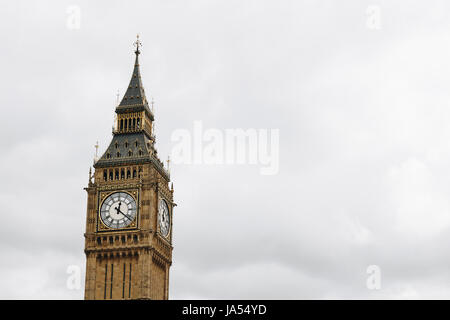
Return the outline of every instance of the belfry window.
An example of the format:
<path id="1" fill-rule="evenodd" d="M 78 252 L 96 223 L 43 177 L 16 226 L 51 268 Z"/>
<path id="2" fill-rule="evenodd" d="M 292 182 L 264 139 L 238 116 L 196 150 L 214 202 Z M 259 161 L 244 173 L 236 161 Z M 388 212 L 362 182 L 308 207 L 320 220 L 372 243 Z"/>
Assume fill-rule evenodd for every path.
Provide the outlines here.
<path id="1" fill-rule="evenodd" d="M 125 170 L 123 169 L 121 169 L 121 179 L 125 179 Z"/>
<path id="2" fill-rule="evenodd" d="M 134 170 L 133 168 L 133 178 L 136 178 L 137 173 L 135 168 Z"/>
<path id="3" fill-rule="evenodd" d="M 127 179 L 131 178 L 131 173 L 129 169 L 127 171 Z"/>
<path id="4" fill-rule="evenodd" d="M 103 173 L 103 177 L 104 181 L 107 181 L 108 176 L 107 171 L 108 170 L 104 170 Z"/>

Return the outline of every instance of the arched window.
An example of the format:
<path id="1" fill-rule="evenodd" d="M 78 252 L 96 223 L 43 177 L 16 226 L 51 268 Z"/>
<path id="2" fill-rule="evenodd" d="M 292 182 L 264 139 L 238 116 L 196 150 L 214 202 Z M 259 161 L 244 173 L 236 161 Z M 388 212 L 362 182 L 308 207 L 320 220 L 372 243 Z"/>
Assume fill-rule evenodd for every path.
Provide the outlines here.
<path id="1" fill-rule="evenodd" d="M 120 130 L 123 130 L 123 119 L 121 119 L 120 122 Z"/>
<path id="2" fill-rule="evenodd" d="M 134 154 L 133 153 L 130 149 L 128 152 L 128 156 L 130 157 Z"/>
<path id="3" fill-rule="evenodd" d="M 113 180 L 113 170 L 110 170 L 109 173 L 109 180 Z"/>
<path id="4" fill-rule="evenodd" d="M 128 142 L 125 142 L 125 148 L 128 148 L 129 145 Z"/>
<path id="5" fill-rule="evenodd" d="M 120 152 L 117 152 L 116 156 L 119 158 L 121 156 Z"/>
<path id="6" fill-rule="evenodd" d="M 119 178 L 119 171 L 117 168 L 115 171 L 115 179 L 118 180 Z"/>
<path id="7" fill-rule="evenodd" d="M 121 172 L 121 179 L 125 179 L 125 171 L 122 167 Z"/>
<path id="8" fill-rule="evenodd" d="M 129 169 L 127 171 L 127 179 L 131 178 L 131 173 Z"/>
<path id="9" fill-rule="evenodd" d="M 138 153 L 140 157 L 141 156 L 143 155 L 143 151 L 140 149 Z"/>
<path id="10" fill-rule="evenodd" d="M 107 181 L 108 176 L 106 168 L 103 172 L 103 177 L 104 181 Z"/>
<path id="11" fill-rule="evenodd" d="M 111 154 L 109 153 L 108 152 L 106 156 L 108 160 L 109 159 L 111 158 Z"/>
<path id="12" fill-rule="evenodd" d="M 133 169 L 133 178 L 136 178 L 136 173 L 137 175 L 136 169 Z"/>

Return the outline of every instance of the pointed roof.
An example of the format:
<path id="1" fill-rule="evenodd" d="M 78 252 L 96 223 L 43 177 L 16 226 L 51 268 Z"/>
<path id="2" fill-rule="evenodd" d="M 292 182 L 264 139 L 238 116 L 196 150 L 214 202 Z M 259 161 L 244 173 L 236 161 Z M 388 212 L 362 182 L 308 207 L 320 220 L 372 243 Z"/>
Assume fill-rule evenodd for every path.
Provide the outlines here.
<path id="1" fill-rule="evenodd" d="M 152 146 L 152 142 L 144 133 L 140 132 L 141 133 L 135 133 L 114 135 L 108 147 L 99 160 L 94 163 L 94 168 L 101 168 L 114 166 L 133 165 L 138 164 L 153 163 L 158 171 L 170 181 L 170 174 L 158 157 Z"/>
<path id="2" fill-rule="evenodd" d="M 139 66 L 139 56 L 140 52 L 139 48 L 141 44 L 138 38 L 135 43 L 136 47 L 135 55 L 136 54 L 135 62 L 132 75 L 127 89 L 119 105 L 117 106 L 116 111 L 120 111 L 124 109 L 128 109 L 138 107 L 147 109 L 147 111 L 150 111 L 142 83 Z"/>

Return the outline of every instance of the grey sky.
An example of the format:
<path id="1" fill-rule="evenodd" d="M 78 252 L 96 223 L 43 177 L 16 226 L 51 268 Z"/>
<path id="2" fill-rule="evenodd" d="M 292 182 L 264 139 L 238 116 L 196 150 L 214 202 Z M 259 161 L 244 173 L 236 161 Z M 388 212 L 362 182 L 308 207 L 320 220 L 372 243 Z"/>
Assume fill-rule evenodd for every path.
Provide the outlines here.
<path id="1" fill-rule="evenodd" d="M 97 1 L 41 1 L 2 1 L 0 78 L 2 118 L 0 146 L 0 203 L 4 222 L 0 225 L 0 299 L 34 298 L 81 299 L 84 291 L 66 289 L 67 266 L 78 265 L 85 271 L 84 240 L 87 177 L 98 139 L 102 153 L 110 140 L 117 89 L 123 94 L 128 83 L 134 60 L 132 44 L 138 32 L 144 45 L 140 57 L 141 73 L 147 97 L 154 96 L 158 153 L 164 161 L 172 148 L 171 133 L 178 128 L 192 130 L 194 120 L 201 120 L 206 128 L 280 129 L 280 170 L 276 176 L 262 176 L 255 165 L 177 165 L 170 168 L 175 190 L 174 248 L 170 282 L 171 299 L 200 298 L 449 298 L 450 182 L 450 36 L 450 5 L 445 1 Z M 382 290 L 366 289 L 366 267 L 378 264 L 382 273 Z M 67 8 L 73 4 L 81 9 L 80 30 L 67 28 Z M 367 7 L 377 5 L 381 11 L 381 29 L 367 28 Z"/>

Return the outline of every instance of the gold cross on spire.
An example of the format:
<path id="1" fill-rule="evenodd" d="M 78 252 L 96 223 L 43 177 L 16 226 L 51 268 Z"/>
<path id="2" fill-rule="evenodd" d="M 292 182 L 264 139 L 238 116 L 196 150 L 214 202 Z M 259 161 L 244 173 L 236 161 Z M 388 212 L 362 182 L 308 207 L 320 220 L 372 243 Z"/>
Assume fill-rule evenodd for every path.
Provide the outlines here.
<path id="1" fill-rule="evenodd" d="M 142 44 L 140 40 L 139 39 L 139 34 L 137 34 L 137 38 L 133 45 L 137 48 L 136 49 L 135 53 L 138 54 L 140 53 L 139 48 L 142 47 Z"/>

